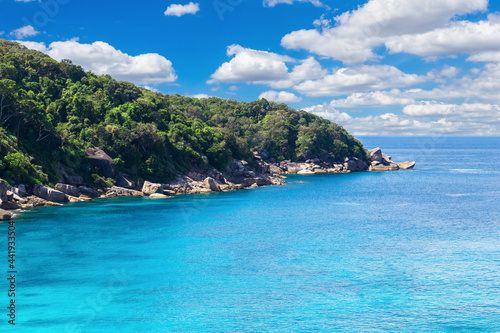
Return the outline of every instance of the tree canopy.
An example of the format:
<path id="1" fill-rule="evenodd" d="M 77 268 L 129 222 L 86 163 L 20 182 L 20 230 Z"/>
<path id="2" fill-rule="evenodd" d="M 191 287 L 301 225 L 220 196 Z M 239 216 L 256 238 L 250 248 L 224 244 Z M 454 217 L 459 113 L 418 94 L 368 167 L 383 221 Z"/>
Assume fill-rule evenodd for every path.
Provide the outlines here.
<path id="1" fill-rule="evenodd" d="M 332 152 L 339 161 L 345 156 L 365 158 L 362 144 L 346 132 L 341 126 L 304 111 L 297 111 L 284 104 L 279 104 L 262 99 L 250 103 L 216 98 L 199 99 L 175 95 L 164 95 L 134 85 L 128 82 L 117 81 L 108 75 L 97 76 L 66 60 L 59 62 L 40 52 L 28 49 L 17 43 L 0 39 L 0 176 L 13 183 L 53 183 L 58 181 L 62 170 L 78 173 L 91 183 L 95 171 L 89 166 L 84 148 L 100 147 L 114 159 L 118 171 L 123 171 L 132 177 L 160 181 L 169 180 L 195 166 L 223 169 L 233 158 L 243 159 L 253 164 L 253 151 L 268 151 L 269 157 L 278 160 L 295 159 L 309 151 L 318 156 Z"/>

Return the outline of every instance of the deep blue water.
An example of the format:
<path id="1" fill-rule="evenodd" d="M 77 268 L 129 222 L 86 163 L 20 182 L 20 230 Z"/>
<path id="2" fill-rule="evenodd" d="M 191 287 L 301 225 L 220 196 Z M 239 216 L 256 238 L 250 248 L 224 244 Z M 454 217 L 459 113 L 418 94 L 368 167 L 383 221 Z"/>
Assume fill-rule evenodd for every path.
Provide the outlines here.
<path id="1" fill-rule="evenodd" d="M 360 137 L 367 148 L 379 146 L 396 161 L 416 160 L 415 170 L 378 173 L 357 173 L 338 175 L 289 176 L 287 185 L 207 195 L 181 196 L 171 200 L 125 199 L 97 200 L 91 203 L 33 210 L 17 222 L 17 316 L 15 329 L 7 325 L 6 309 L 1 314 L 0 331 L 15 332 L 326 332 L 499 332 L 500 325 L 500 138 L 414 137 Z M 3 251 L 2 270 L 7 271 L 6 237 L 7 227 L 4 222 L 1 226 L 0 247 Z M 3 310 L 7 304 L 7 284 L 4 278 L 0 290 Z"/>

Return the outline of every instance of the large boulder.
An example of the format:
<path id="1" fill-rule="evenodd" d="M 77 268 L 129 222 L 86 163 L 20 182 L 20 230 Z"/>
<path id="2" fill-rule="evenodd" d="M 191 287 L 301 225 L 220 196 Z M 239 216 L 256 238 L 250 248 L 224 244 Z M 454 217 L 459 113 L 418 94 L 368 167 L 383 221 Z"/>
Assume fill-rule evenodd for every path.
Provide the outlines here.
<path id="1" fill-rule="evenodd" d="M 86 148 L 85 150 L 88 156 L 89 162 L 90 165 L 96 167 L 99 171 L 99 175 L 109 178 L 114 178 L 116 173 L 114 160 L 102 150 L 98 148 Z"/>
<path id="2" fill-rule="evenodd" d="M 413 169 L 416 163 L 413 161 L 414 162 L 404 161 L 406 162 L 402 162 L 398 164 L 398 167 L 401 169 Z"/>
<path id="3" fill-rule="evenodd" d="M 146 195 L 150 195 L 154 193 L 158 193 L 163 194 L 163 185 L 158 183 L 152 183 L 148 181 L 145 181 L 142 188 L 142 193 L 144 193 Z"/>
<path id="4" fill-rule="evenodd" d="M 291 162 L 287 164 L 286 163 L 286 167 L 287 173 L 292 174 L 296 174 L 300 172 L 301 170 L 305 170 L 307 167 L 307 165 L 303 163 L 297 163 Z"/>
<path id="5" fill-rule="evenodd" d="M 12 190 L 14 193 L 20 197 L 25 197 L 27 193 L 25 185 L 21 184 L 16 187 L 13 187 Z"/>
<path id="6" fill-rule="evenodd" d="M 79 186 L 78 189 L 81 194 L 90 198 L 95 198 L 99 196 L 99 195 L 94 189 L 84 186 Z"/>
<path id="7" fill-rule="evenodd" d="M 215 192 L 219 192 L 221 191 L 219 186 L 213 178 L 209 177 L 207 177 L 203 182 L 203 186 L 208 189 Z"/>
<path id="8" fill-rule="evenodd" d="M 381 149 L 377 147 L 377 148 L 374 149 L 369 151 L 370 156 L 369 160 L 370 164 L 372 162 L 377 162 L 382 163 L 383 157 Z"/>
<path id="9" fill-rule="evenodd" d="M 0 209 L 0 221 L 9 220 L 11 219 L 13 214 L 12 213 L 2 209 Z"/>
<path id="10" fill-rule="evenodd" d="M 348 160 L 348 161 L 344 163 L 344 168 L 345 170 L 354 171 L 358 171 L 358 169 L 357 162 L 353 160 Z"/>
<path id="11" fill-rule="evenodd" d="M 33 194 L 36 196 L 51 202 L 67 202 L 68 200 L 66 194 L 62 192 L 55 189 L 40 185 L 35 185 L 33 188 Z"/>
<path id="12" fill-rule="evenodd" d="M 80 196 L 80 192 L 76 186 L 65 184 L 63 184 L 59 183 L 55 185 L 55 189 L 66 194 L 74 197 L 78 197 Z"/>
<path id="13" fill-rule="evenodd" d="M 136 187 L 136 183 L 127 177 L 129 176 L 123 173 L 119 173 L 116 178 L 117 186 L 126 188 L 133 189 Z"/>
<path id="14" fill-rule="evenodd" d="M 370 166 L 368 170 L 371 171 L 381 172 L 384 171 L 392 171 L 399 170 L 398 164 L 392 163 L 388 165 L 384 165 L 383 163 L 373 162 Z"/>

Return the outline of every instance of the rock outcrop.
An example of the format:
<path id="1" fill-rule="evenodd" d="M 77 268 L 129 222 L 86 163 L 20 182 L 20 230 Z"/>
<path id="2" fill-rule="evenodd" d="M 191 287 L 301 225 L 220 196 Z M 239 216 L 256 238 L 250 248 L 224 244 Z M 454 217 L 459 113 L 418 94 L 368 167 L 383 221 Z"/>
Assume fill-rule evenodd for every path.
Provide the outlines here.
<path id="1" fill-rule="evenodd" d="M 82 195 L 86 196 L 90 198 L 95 198 L 99 196 L 99 194 L 93 189 L 89 187 L 85 186 L 79 186 L 78 189 L 81 194 Z"/>
<path id="2" fill-rule="evenodd" d="M 137 184 L 135 182 L 128 178 L 128 175 L 120 172 L 116 177 L 116 185 L 120 187 L 131 189 L 135 189 Z"/>
<path id="3" fill-rule="evenodd" d="M 392 171 L 399 170 L 399 166 L 391 160 L 392 157 L 382 153 L 381 149 L 377 147 L 377 148 L 370 150 L 371 151 L 365 150 L 370 156 L 368 160 L 369 164 L 368 171 Z"/>
<path id="4" fill-rule="evenodd" d="M 145 195 L 150 195 L 156 193 L 163 194 L 163 185 L 158 183 L 154 183 L 147 181 L 145 181 L 142 188 L 142 193 Z"/>
<path id="5" fill-rule="evenodd" d="M 208 189 L 214 192 L 220 192 L 221 190 L 219 186 L 213 178 L 209 177 L 207 177 L 203 182 L 203 186 Z"/>
<path id="6" fill-rule="evenodd" d="M 68 202 L 68 198 L 65 193 L 62 192 L 55 189 L 40 185 L 35 185 L 33 188 L 33 194 L 38 197 L 52 202 Z"/>
<path id="7" fill-rule="evenodd" d="M 96 167 L 99 171 L 99 175 L 109 178 L 114 178 L 116 173 L 114 160 L 102 150 L 98 148 L 86 148 L 85 150 L 87 154 L 89 160 L 89 164 L 94 167 Z"/>
<path id="8" fill-rule="evenodd" d="M 0 210 L 0 221 L 3 221 L 12 219 L 13 214 L 11 212 L 1 209 Z"/>
<path id="9" fill-rule="evenodd" d="M 143 192 L 138 191 L 124 188 L 116 186 L 112 186 L 112 187 L 106 189 L 105 197 L 115 197 L 120 196 L 118 197 L 131 196 L 129 197 L 143 196 Z"/>
<path id="10" fill-rule="evenodd" d="M 57 183 L 55 186 L 55 189 L 68 195 L 75 197 L 79 197 L 81 193 L 80 193 L 79 189 L 75 186 L 66 184 Z"/>
<path id="11" fill-rule="evenodd" d="M 24 208 L 38 207 L 49 206 L 62 206 L 62 204 L 46 200 L 42 198 L 32 195 L 34 196 L 28 196 L 26 199 L 26 203 L 21 205 L 23 209 Z"/>
<path id="12" fill-rule="evenodd" d="M 398 164 L 399 168 L 402 169 L 413 169 L 416 163 L 414 162 L 404 161 L 406 162 L 402 162 Z"/>
<path id="13" fill-rule="evenodd" d="M 270 165 L 270 172 L 277 174 L 296 174 L 309 175 L 323 173 L 343 173 L 359 171 L 392 171 L 402 169 L 410 169 L 414 167 L 415 162 L 403 162 L 398 165 L 392 161 L 392 157 L 383 153 L 379 147 L 369 151 L 365 150 L 369 157 L 366 161 L 355 157 L 347 157 L 340 161 L 336 160 L 335 156 L 331 153 L 325 153 L 319 158 L 315 156 L 309 151 L 295 161 L 286 160 L 279 163 L 274 161 Z M 253 154 L 256 158 L 261 156 L 258 154 Z"/>

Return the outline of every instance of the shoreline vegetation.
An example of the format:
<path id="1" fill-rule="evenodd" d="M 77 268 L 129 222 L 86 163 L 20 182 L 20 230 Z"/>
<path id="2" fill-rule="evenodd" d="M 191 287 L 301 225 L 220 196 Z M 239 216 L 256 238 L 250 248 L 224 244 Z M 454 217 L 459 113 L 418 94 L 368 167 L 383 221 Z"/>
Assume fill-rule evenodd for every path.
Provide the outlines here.
<path id="1" fill-rule="evenodd" d="M 285 183 L 283 174 L 343 173 L 357 171 L 384 171 L 413 168 L 414 162 L 395 163 L 378 148 L 370 151 L 340 126 L 310 113 L 262 99 L 252 102 L 240 102 L 213 97 L 204 99 L 193 98 L 177 95 L 165 95 L 122 81 L 116 81 L 108 75 L 97 76 L 66 60 L 59 62 L 40 52 L 28 49 L 17 43 L 0 38 L 0 220 L 10 219 L 13 211 L 34 207 L 92 200 L 99 197 L 148 196 L 152 198 L 168 198 L 173 195 L 225 191 L 269 185 L 280 185 Z"/>

